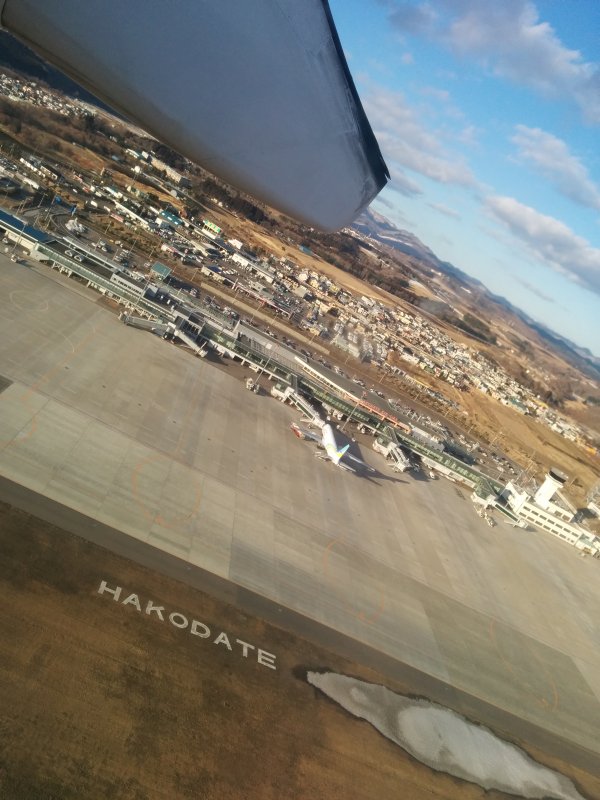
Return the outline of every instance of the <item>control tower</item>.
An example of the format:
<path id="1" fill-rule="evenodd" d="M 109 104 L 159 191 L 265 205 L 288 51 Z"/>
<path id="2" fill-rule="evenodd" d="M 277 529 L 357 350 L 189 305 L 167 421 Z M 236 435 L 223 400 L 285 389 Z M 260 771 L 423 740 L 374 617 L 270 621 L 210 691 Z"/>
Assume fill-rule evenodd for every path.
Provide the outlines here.
<path id="1" fill-rule="evenodd" d="M 540 507 L 547 510 L 556 492 L 562 488 L 567 480 L 567 476 L 556 468 L 552 468 L 547 473 L 544 481 L 538 489 L 534 497 L 534 502 Z"/>

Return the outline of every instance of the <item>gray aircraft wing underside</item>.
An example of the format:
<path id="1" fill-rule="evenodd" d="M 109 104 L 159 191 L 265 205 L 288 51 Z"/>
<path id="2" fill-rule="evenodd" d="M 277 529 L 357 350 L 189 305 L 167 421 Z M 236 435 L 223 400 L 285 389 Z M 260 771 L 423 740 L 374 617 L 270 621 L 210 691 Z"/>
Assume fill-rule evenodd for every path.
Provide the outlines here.
<path id="1" fill-rule="evenodd" d="M 369 204 L 390 177 L 355 88 L 326 0 L 67 0 L 0 0 L 0 24 L 48 60 L 142 128 L 227 182 L 295 218 L 323 230 L 333 230 L 349 223 Z"/>
<path id="2" fill-rule="evenodd" d="M 347 459 L 351 461 L 358 466 L 368 471 L 374 472 L 373 468 L 369 465 L 362 459 L 348 452 L 346 452 L 343 457 L 343 459 Z"/>

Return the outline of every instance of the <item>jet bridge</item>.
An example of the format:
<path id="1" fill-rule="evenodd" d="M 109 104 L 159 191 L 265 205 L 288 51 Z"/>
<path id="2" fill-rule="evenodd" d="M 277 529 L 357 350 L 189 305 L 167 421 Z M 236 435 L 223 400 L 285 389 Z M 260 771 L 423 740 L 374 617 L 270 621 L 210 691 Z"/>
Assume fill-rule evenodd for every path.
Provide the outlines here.
<path id="1" fill-rule="evenodd" d="M 173 336 L 191 349 L 194 353 L 202 358 L 206 356 L 207 351 L 205 347 L 201 346 L 194 338 L 181 329 L 175 329 L 173 332 Z"/>
<path id="2" fill-rule="evenodd" d="M 288 393 L 287 398 L 291 404 L 298 408 L 301 412 L 310 422 L 315 423 L 322 422 L 321 414 L 318 411 L 306 398 L 296 391 L 293 390 Z"/>
<path id="3" fill-rule="evenodd" d="M 204 358 L 207 352 L 206 347 L 198 343 L 198 339 L 203 335 L 204 324 L 198 325 L 189 321 L 179 315 L 176 320 L 175 326 L 170 326 L 173 337 L 177 339 L 187 346 L 197 355 Z"/>
<path id="4" fill-rule="evenodd" d="M 127 325 L 139 329 L 152 332 L 158 335 L 163 336 L 170 328 L 169 324 L 158 322 L 155 320 L 129 314 L 122 312 L 118 317 Z"/>
<path id="5" fill-rule="evenodd" d="M 393 438 L 388 435 L 386 430 L 382 436 L 376 436 L 373 442 L 373 449 L 383 455 L 386 459 L 390 461 L 395 471 L 404 472 L 411 469 L 413 465 L 411 461 L 402 450 L 392 433 Z"/>

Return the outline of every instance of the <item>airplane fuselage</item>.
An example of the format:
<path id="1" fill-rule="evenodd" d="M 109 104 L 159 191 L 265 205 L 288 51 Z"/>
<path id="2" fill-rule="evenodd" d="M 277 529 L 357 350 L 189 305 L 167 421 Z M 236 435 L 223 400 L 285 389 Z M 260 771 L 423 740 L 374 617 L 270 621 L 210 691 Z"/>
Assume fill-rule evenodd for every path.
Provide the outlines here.
<path id="1" fill-rule="evenodd" d="M 329 458 L 337 465 L 338 465 L 342 457 L 347 450 L 349 445 L 339 449 L 337 444 L 332 426 L 329 424 L 325 424 L 322 429 L 322 444 Z"/>

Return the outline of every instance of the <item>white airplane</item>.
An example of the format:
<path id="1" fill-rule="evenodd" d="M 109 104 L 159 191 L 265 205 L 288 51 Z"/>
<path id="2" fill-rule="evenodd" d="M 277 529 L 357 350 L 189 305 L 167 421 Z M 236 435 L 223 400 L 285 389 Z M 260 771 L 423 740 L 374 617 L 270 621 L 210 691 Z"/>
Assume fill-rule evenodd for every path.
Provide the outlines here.
<path id="1" fill-rule="evenodd" d="M 290 427 L 293 432 L 298 438 L 311 440 L 317 442 L 325 452 L 324 456 L 320 452 L 315 453 L 315 457 L 325 460 L 330 460 L 337 466 L 348 471 L 357 472 L 357 469 L 351 465 L 342 461 L 344 457 L 354 462 L 359 466 L 371 472 L 375 471 L 361 459 L 354 456 L 348 452 L 350 445 L 346 444 L 343 448 L 339 448 L 335 439 L 333 428 L 329 423 L 323 424 L 320 435 L 310 430 L 301 427 L 293 422 Z"/>

